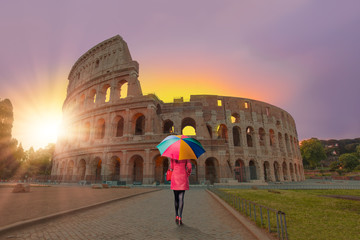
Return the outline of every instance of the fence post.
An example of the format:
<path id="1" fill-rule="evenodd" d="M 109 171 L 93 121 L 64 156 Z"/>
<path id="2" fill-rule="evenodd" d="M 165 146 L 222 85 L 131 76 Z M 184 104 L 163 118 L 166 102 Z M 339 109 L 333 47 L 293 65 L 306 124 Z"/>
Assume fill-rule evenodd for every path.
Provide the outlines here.
<path id="1" fill-rule="evenodd" d="M 261 228 L 263 225 L 263 220 L 262 211 L 262 207 L 260 204 L 260 210 L 261 224 Z"/>
<path id="2" fill-rule="evenodd" d="M 280 214 L 280 220 L 281 234 L 281 238 L 284 239 L 284 232 L 283 219 L 283 215 L 281 211 Z"/>
<path id="3" fill-rule="evenodd" d="M 271 234 L 270 220 L 270 218 L 269 209 L 267 209 L 268 223 L 268 229 Z"/>
<path id="4" fill-rule="evenodd" d="M 287 229 L 286 220 L 286 216 L 284 212 L 283 214 L 284 220 L 285 234 L 286 239 L 288 239 Z"/>
<path id="5" fill-rule="evenodd" d="M 245 200 L 245 209 L 246 215 L 248 215 L 247 208 L 247 200 Z"/>
<path id="6" fill-rule="evenodd" d="M 279 224 L 279 218 L 278 214 L 279 216 L 279 211 L 276 212 L 277 227 L 277 231 L 278 237 L 280 237 Z"/>
<path id="7" fill-rule="evenodd" d="M 251 202 L 249 202 L 249 208 L 250 217 L 251 219 L 252 215 L 251 212 L 252 214 L 251 207 Z"/>
<path id="8" fill-rule="evenodd" d="M 254 207 L 254 215 L 255 225 L 256 223 L 256 205 L 254 204 L 253 203 Z"/>

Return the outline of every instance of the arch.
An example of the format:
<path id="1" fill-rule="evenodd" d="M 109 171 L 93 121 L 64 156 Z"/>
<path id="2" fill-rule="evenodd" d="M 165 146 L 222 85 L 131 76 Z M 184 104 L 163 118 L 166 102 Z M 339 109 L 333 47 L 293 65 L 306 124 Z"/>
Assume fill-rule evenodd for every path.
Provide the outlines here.
<path id="1" fill-rule="evenodd" d="M 217 126 L 217 138 L 220 139 L 224 139 L 227 143 L 228 137 L 228 130 L 225 124 L 221 124 Z"/>
<path id="2" fill-rule="evenodd" d="M 67 169 L 66 173 L 67 177 L 67 181 L 70 181 L 72 179 L 74 167 L 74 161 L 72 160 L 70 160 L 67 165 Z"/>
<path id="3" fill-rule="evenodd" d="M 249 163 L 250 179 L 251 180 L 256 180 L 257 178 L 257 167 L 254 160 L 250 160 Z"/>
<path id="4" fill-rule="evenodd" d="M 169 162 L 168 158 L 158 155 L 154 158 L 155 166 L 155 181 L 158 183 L 164 183 L 165 181 L 165 174 L 167 170 L 169 167 Z"/>
<path id="5" fill-rule="evenodd" d="M 289 180 L 288 172 L 287 167 L 287 165 L 285 161 L 284 161 L 282 165 L 283 175 L 283 177 L 285 181 Z"/>
<path id="6" fill-rule="evenodd" d="M 116 116 L 114 120 L 115 137 L 122 137 L 124 133 L 124 118 L 121 116 Z"/>
<path id="7" fill-rule="evenodd" d="M 280 180 L 280 166 L 278 162 L 276 160 L 273 165 L 274 169 L 275 179 L 275 181 L 279 182 Z"/>
<path id="8" fill-rule="evenodd" d="M 127 81 L 126 80 L 122 80 L 118 82 L 119 96 L 120 99 L 127 98 L 128 94 L 128 85 L 129 85 Z"/>
<path id="9" fill-rule="evenodd" d="M 231 116 L 231 123 L 239 123 L 240 121 L 240 115 L 237 113 L 233 113 Z"/>
<path id="10" fill-rule="evenodd" d="M 196 123 L 194 119 L 189 117 L 187 117 L 183 119 L 181 125 L 181 131 L 183 135 L 184 133 L 184 128 L 185 130 L 186 135 L 196 135 Z"/>
<path id="11" fill-rule="evenodd" d="M 119 157 L 117 156 L 112 156 L 110 160 L 109 167 L 109 177 L 111 181 L 120 181 L 120 168 L 121 162 Z"/>
<path id="12" fill-rule="evenodd" d="M 143 158 L 139 155 L 135 155 L 131 157 L 129 166 L 129 175 L 131 179 L 132 182 L 138 182 L 142 183 L 143 179 L 143 166 L 144 162 Z"/>
<path id="13" fill-rule="evenodd" d="M 232 132 L 233 130 L 233 140 L 234 146 L 241 146 L 241 140 L 240 135 L 241 137 L 241 131 L 240 127 L 236 126 L 234 126 Z"/>
<path id="14" fill-rule="evenodd" d="M 290 134 L 290 140 L 289 138 L 290 144 L 290 148 L 293 153 L 294 151 L 294 147 L 293 138 Z"/>
<path id="15" fill-rule="evenodd" d="M 103 102 L 109 102 L 110 100 L 111 88 L 109 84 L 105 84 L 102 88 L 101 95 L 102 93 Z"/>
<path id="16" fill-rule="evenodd" d="M 245 166 L 244 162 L 240 159 L 239 159 L 235 161 L 235 179 L 239 181 L 237 182 L 246 182 L 246 175 Z"/>
<path id="17" fill-rule="evenodd" d="M 81 159 L 78 164 L 78 176 L 79 180 L 85 180 L 86 168 L 86 163 L 84 159 Z"/>
<path id="18" fill-rule="evenodd" d="M 295 179 L 298 179 L 298 170 L 296 162 L 294 165 L 295 174 L 294 172 L 295 176 Z"/>
<path id="19" fill-rule="evenodd" d="M 249 147 L 253 147 L 254 145 L 253 146 L 253 141 L 254 129 L 250 126 L 249 125 L 246 129 L 247 142 L 247 146 Z"/>
<path id="20" fill-rule="evenodd" d="M 84 125 L 83 136 L 84 141 L 88 141 L 90 137 L 90 122 L 86 122 Z"/>
<path id="21" fill-rule="evenodd" d="M 285 141 L 287 153 L 290 153 L 290 145 L 289 138 L 287 133 L 285 133 Z"/>
<path id="22" fill-rule="evenodd" d="M 172 121 L 168 119 L 164 121 L 163 128 L 163 133 L 169 133 L 167 134 L 174 133 L 174 125 L 173 121 Z"/>
<path id="23" fill-rule="evenodd" d="M 265 182 L 271 181 L 271 178 L 270 165 L 268 161 L 265 161 L 263 165 L 264 171 L 264 178 Z"/>
<path id="24" fill-rule="evenodd" d="M 290 180 L 293 181 L 294 181 L 294 173 L 293 164 L 291 163 L 289 163 L 290 175 Z"/>
<path id="25" fill-rule="evenodd" d="M 93 162 L 93 166 L 95 171 L 93 172 L 94 174 L 94 178 L 95 182 L 98 182 L 102 180 L 102 174 L 101 176 L 102 170 L 102 161 L 100 157 L 96 157 Z"/>
<path id="26" fill-rule="evenodd" d="M 103 139 L 105 135 L 105 120 L 103 118 L 99 118 L 101 119 L 98 119 L 96 126 L 95 133 L 95 138 L 98 139 Z"/>
<path id="27" fill-rule="evenodd" d="M 265 134 L 266 136 L 265 131 L 263 128 L 259 128 L 259 145 L 261 146 L 265 146 Z"/>
<path id="28" fill-rule="evenodd" d="M 79 108 L 81 109 L 85 107 L 85 94 L 82 94 L 80 97 Z"/>
<path id="29" fill-rule="evenodd" d="M 191 158 L 192 170 L 192 171 L 189 177 L 189 183 L 192 184 L 196 184 L 200 183 L 198 181 L 198 168 L 197 161 L 192 159 Z"/>
<path id="30" fill-rule="evenodd" d="M 90 104 L 96 103 L 97 91 L 94 89 L 93 88 L 90 92 L 89 100 Z"/>
<path id="31" fill-rule="evenodd" d="M 217 159 L 213 157 L 209 157 L 211 158 L 207 158 L 205 162 L 205 179 L 209 181 L 211 183 L 209 184 L 214 184 L 215 182 L 219 182 L 218 177 L 218 171 L 219 165 Z"/>
<path id="32" fill-rule="evenodd" d="M 278 135 L 278 139 L 279 147 L 281 151 L 284 151 L 284 147 L 282 134 L 279 132 Z"/>
<path id="33" fill-rule="evenodd" d="M 145 116 L 143 114 L 139 113 L 134 116 L 135 121 L 133 122 L 135 123 L 134 126 L 134 131 L 135 135 L 144 135 L 145 133 Z"/>
<path id="34" fill-rule="evenodd" d="M 275 134 L 273 129 L 270 129 L 269 132 L 269 142 L 271 147 L 274 147 L 275 145 Z"/>

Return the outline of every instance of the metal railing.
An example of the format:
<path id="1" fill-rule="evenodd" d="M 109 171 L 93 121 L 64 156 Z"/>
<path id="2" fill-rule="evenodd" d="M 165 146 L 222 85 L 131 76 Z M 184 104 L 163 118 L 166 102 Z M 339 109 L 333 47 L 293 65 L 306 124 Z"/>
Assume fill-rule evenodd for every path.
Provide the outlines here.
<path id="1" fill-rule="evenodd" d="M 289 239 L 287 231 L 286 215 L 284 212 L 270 208 L 254 202 L 225 192 L 213 187 L 212 187 L 207 189 L 209 190 L 217 195 L 238 211 L 243 214 L 247 216 L 259 226 L 263 228 L 267 228 L 269 233 L 276 233 L 278 238 L 283 240 L 287 240 Z"/>

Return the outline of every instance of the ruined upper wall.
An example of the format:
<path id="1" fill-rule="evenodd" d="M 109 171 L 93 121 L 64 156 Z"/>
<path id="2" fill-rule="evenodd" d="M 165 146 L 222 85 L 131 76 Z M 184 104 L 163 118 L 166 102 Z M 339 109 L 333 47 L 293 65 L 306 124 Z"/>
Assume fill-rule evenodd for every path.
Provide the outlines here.
<path id="1" fill-rule="evenodd" d="M 278 107 L 265 102 L 246 98 L 214 95 L 191 95 L 189 102 L 184 102 L 180 99 L 175 100 L 174 103 L 167 103 L 163 105 L 163 112 L 166 113 L 176 112 L 195 111 L 201 109 L 203 113 L 204 122 L 212 121 L 215 115 L 217 120 L 227 122 L 227 116 L 237 116 L 246 122 L 252 123 L 254 122 L 262 122 L 268 124 L 273 124 L 279 127 L 283 127 L 287 129 L 291 129 L 297 137 L 295 120 L 293 118 L 288 112 Z"/>
<path id="2" fill-rule="evenodd" d="M 87 82 L 105 75 L 115 71 L 117 72 L 126 71 L 135 71 L 138 76 L 139 66 L 137 62 L 132 60 L 127 44 L 119 35 L 117 35 L 100 43 L 95 46 L 89 50 L 79 58 L 73 66 L 69 74 L 68 79 L 69 79 L 68 92 L 83 84 Z"/>

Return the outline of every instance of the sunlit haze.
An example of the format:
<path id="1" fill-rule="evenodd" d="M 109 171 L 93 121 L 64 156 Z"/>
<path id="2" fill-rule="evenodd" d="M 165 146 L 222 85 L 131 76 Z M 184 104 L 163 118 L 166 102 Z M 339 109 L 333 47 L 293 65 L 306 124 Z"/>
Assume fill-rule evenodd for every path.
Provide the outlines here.
<path id="1" fill-rule="evenodd" d="M 133 59 L 140 64 L 139 78 L 144 95 L 153 93 L 166 103 L 181 97 L 188 102 L 190 95 L 207 94 L 248 98 L 266 102 L 284 109 L 295 118 L 299 140 L 315 137 L 322 139 L 339 139 L 360 137 L 359 89 L 360 33 L 356 30 L 360 24 L 360 1 L 315 1 L 305 0 L 283 1 L 244 1 L 240 0 L 218 1 L 205 0 L 193 1 L 167 1 L 163 0 L 145 1 L 109 1 L 78 0 L 70 1 L 20 0 L 14 1 L 4 0 L 0 9 L 0 99 L 10 98 L 14 111 L 13 136 L 27 149 L 32 146 L 37 149 L 57 140 L 62 117 L 62 105 L 66 97 L 67 78 L 73 64 L 92 47 L 113 36 L 120 35 L 127 43 Z"/>

